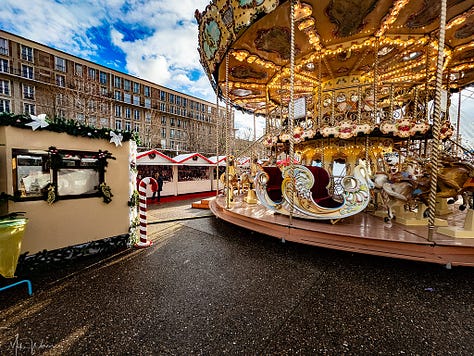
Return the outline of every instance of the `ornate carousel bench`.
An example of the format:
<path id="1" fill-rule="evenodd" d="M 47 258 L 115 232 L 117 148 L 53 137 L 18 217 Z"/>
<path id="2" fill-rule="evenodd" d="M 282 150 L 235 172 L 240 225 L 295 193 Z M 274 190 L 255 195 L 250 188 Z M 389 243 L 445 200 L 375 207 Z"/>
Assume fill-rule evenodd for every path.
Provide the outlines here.
<path id="1" fill-rule="evenodd" d="M 327 188 L 330 182 L 330 175 L 324 168 L 315 166 L 304 166 L 312 173 L 315 182 L 310 190 L 313 200 L 319 205 L 323 207 L 330 208 L 338 207 L 342 205 L 342 203 L 333 199 Z M 275 202 L 280 202 L 282 199 L 282 187 L 283 179 L 282 172 L 279 167 L 267 166 L 263 168 L 266 174 L 267 173 L 269 178 L 266 184 L 266 191 L 271 200 Z"/>
<path id="2" fill-rule="evenodd" d="M 370 181 L 363 165 L 358 165 L 354 170 L 354 175 L 344 177 L 342 181 L 343 192 L 340 201 L 335 200 L 329 193 L 327 187 L 330 181 L 330 176 L 324 168 L 312 166 L 294 165 L 294 180 L 291 179 L 290 170 L 286 166 L 282 171 L 277 167 L 264 167 L 263 171 L 258 172 L 255 179 L 257 196 L 261 204 L 267 208 L 279 213 L 308 219 L 335 220 L 347 217 L 358 213 L 365 209 L 370 199 L 369 185 Z M 291 194 L 293 187 L 292 180 L 297 194 Z"/>

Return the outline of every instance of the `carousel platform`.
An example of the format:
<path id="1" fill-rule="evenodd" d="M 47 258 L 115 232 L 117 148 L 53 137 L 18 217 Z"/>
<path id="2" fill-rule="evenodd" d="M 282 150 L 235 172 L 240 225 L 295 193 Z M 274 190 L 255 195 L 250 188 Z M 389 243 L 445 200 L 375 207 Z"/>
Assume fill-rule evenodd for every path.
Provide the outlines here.
<path id="1" fill-rule="evenodd" d="M 383 218 L 369 212 L 364 212 L 339 221 L 335 224 L 314 221 L 288 217 L 269 210 L 259 204 L 248 204 L 238 195 L 228 209 L 225 208 L 225 197 L 220 196 L 210 202 L 210 208 L 214 215 L 228 222 L 248 229 L 284 240 L 333 249 L 395 258 L 443 264 L 449 268 L 453 266 L 474 266 L 474 238 L 456 238 L 438 233 L 435 228 L 432 241 L 428 241 L 428 226 L 421 226 L 403 225 L 396 222 L 385 223 Z M 453 213 L 442 216 L 449 226 L 463 226 L 465 214 L 453 208 Z"/>

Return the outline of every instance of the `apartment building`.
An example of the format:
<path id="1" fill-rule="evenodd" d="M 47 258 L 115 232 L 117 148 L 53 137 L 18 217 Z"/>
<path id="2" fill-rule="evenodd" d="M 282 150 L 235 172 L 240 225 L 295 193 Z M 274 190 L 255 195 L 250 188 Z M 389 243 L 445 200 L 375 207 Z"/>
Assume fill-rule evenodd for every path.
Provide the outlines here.
<path id="1" fill-rule="evenodd" d="M 219 119 L 217 119 L 215 104 L 97 64 L 7 32 L 0 30 L 0 112 L 20 113 L 36 115 L 46 114 L 50 117 L 61 117 L 96 127 L 138 132 L 143 147 L 175 152 L 198 152 L 211 155 L 216 153 L 216 130 L 220 131 L 218 136 L 223 137 L 222 126 L 217 124 L 224 116 L 224 107 L 219 109 Z"/>

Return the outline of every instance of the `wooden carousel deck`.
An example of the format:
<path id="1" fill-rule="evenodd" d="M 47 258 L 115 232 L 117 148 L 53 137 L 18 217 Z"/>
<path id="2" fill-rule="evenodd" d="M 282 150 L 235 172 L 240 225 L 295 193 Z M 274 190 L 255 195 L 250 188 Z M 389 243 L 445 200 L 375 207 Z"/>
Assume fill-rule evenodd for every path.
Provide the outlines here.
<path id="1" fill-rule="evenodd" d="M 434 232 L 432 241 L 428 241 L 428 226 L 406 226 L 395 222 L 385 223 L 382 218 L 366 212 L 347 218 L 334 224 L 293 218 L 291 224 L 288 216 L 273 213 L 259 204 L 248 204 L 242 200 L 243 196 L 237 196 L 229 209 L 225 209 L 225 199 L 222 195 L 210 202 L 211 211 L 218 217 L 228 222 L 260 233 L 295 242 L 334 249 L 397 258 L 450 265 L 474 266 L 474 238 L 455 238 Z M 463 226 L 465 214 L 454 209 L 452 213 L 442 216 L 449 226 Z"/>

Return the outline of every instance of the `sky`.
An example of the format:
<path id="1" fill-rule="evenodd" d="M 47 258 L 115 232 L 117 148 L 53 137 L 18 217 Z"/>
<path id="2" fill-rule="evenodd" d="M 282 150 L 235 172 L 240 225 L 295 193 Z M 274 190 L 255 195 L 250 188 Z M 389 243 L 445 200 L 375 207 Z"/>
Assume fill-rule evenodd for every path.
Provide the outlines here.
<path id="1" fill-rule="evenodd" d="M 195 9 L 204 10 L 210 0 L 176 0 L 172 1 L 152 0 L 1 0 L 0 13 L 0 28 L 12 33 L 99 64 L 211 102 L 215 104 L 215 94 L 199 60 L 198 48 L 198 28 L 194 15 Z M 248 134 L 249 130 L 253 130 L 253 118 L 236 110 L 236 128 L 239 128 L 238 135 Z M 263 121 L 257 120 L 257 137 L 263 133 Z"/>
<path id="2" fill-rule="evenodd" d="M 139 77 L 169 88 L 215 103 L 215 94 L 203 69 L 199 60 L 197 35 L 198 29 L 194 15 L 195 9 L 204 10 L 210 0 L 176 0 L 172 1 L 154 0 L 0 0 L 0 27 L 4 30 L 113 69 Z M 474 148 L 474 122 L 471 118 L 474 107 L 474 87 L 463 93 L 461 111 L 461 134 Z M 248 138 L 253 138 L 253 117 L 235 110 L 237 136 Z M 259 117 L 256 121 L 256 137 L 263 134 L 264 120 Z M 453 97 L 451 110 L 451 116 L 455 123 L 457 116 L 457 99 Z"/>

